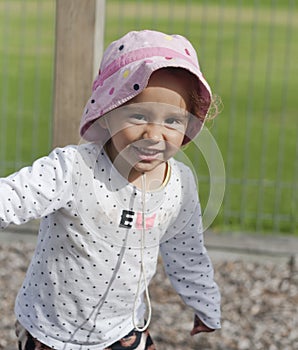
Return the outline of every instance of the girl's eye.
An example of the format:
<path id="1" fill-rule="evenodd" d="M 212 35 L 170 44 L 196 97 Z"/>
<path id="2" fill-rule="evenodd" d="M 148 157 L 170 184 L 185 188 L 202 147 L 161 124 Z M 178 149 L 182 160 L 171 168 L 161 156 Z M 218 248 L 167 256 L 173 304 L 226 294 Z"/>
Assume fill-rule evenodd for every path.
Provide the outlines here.
<path id="1" fill-rule="evenodd" d="M 143 114 L 139 114 L 138 113 L 131 115 L 130 118 L 133 122 L 138 123 L 144 123 L 146 122 L 146 118 Z"/>
<path id="2" fill-rule="evenodd" d="M 182 130 L 185 128 L 186 124 L 186 120 L 184 119 L 179 118 L 175 117 L 170 117 L 165 120 L 165 125 L 169 128 L 173 129 Z"/>
<path id="3" fill-rule="evenodd" d="M 165 120 L 165 124 L 169 127 L 174 128 L 180 128 L 184 126 L 185 125 L 185 121 L 179 118 L 174 117 L 170 117 Z"/>
<path id="4" fill-rule="evenodd" d="M 167 123 L 165 124 L 173 124 L 171 125 L 176 124 L 181 124 L 182 122 L 182 121 L 176 118 L 172 117 L 171 118 L 167 118 L 165 122 Z"/>

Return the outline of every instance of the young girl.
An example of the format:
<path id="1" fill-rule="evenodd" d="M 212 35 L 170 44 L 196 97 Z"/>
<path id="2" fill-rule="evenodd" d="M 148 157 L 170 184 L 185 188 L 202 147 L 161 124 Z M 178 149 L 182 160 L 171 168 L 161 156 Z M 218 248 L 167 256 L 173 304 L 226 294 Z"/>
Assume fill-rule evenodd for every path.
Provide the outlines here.
<path id="1" fill-rule="evenodd" d="M 195 313 L 195 320 L 191 335 L 220 328 L 220 295 L 213 277 L 213 268 L 204 246 L 200 206 L 194 177 L 188 167 L 172 158 L 180 147 L 188 143 L 201 129 L 211 103 L 211 91 L 200 70 L 195 50 L 184 37 L 146 30 L 138 32 L 131 32 L 109 46 L 104 55 L 99 73 L 93 85 L 93 91 L 84 111 L 79 132 L 87 143 L 54 150 L 49 156 L 39 159 L 32 165 L 0 181 L 0 224 L 2 229 L 11 223 L 20 224 L 35 218 L 41 218 L 37 247 L 16 301 L 17 332 L 20 350 L 46 349 L 89 350 L 114 349 L 156 349 L 147 330 L 151 317 L 151 309 L 148 285 L 155 272 L 160 251 L 165 269 L 176 291 Z"/>

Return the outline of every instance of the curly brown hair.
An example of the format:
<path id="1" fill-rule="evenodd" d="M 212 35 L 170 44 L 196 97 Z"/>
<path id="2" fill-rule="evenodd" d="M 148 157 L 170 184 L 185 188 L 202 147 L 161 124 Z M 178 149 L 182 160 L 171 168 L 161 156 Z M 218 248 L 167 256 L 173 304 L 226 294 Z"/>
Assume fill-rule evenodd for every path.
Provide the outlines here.
<path id="1" fill-rule="evenodd" d="M 172 74 L 178 77 L 187 74 L 190 82 L 189 97 L 190 104 L 189 108 L 189 112 L 199 118 L 202 123 L 207 119 L 214 119 L 220 112 L 222 108 L 222 103 L 220 97 L 216 95 L 212 95 L 212 97 L 207 96 L 202 93 L 202 89 L 203 85 L 200 81 L 199 88 L 198 87 L 198 78 L 194 74 L 187 70 L 183 68 L 175 67 L 165 67 L 160 70 L 166 70 Z"/>

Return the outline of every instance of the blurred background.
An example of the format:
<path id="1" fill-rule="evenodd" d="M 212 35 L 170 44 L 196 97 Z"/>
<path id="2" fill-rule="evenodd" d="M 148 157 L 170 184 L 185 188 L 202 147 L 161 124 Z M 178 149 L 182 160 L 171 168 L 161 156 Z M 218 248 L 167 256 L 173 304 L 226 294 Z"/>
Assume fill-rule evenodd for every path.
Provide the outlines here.
<path id="1" fill-rule="evenodd" d="M 297 103 L 298 50 L 297 41 L 298 13 L 296 0 L 256 0 L 247 1 L 235 0 L 197 0 L 180 1 L 176 0 L 124 1 L 108 0 L 102 9 L 104 18 L 104 47 L 130 30 L 152 29 L 185 35 L 193 44 L 197 50 L 202 69 L 214 92 L 222 98 L 224 109 L 216 120 L 207 124 L 222 153 L 226 170 L 226 187 L 224 200 L 220 211 L 212 226 L 213 232 L 245 232 L 272 233 L 297 235 L 298 140 Z M 56 26 L 56 2 L 52 0 L 0 0 L 0 176 L 5 176 L 32 162 L 38 157 L 48 154 L 53 146 L 53 118 Z M 196 169 L 200 186 L 200 195 L 203 209 L 208 198 L 209 184 L 208 170 L 203 157 L 190 145 L 186 151 Z M 84 105 L 77 111 L 74 120 L 79 121 Z M 80 90 L 80 81 L 75 87 Z"/>

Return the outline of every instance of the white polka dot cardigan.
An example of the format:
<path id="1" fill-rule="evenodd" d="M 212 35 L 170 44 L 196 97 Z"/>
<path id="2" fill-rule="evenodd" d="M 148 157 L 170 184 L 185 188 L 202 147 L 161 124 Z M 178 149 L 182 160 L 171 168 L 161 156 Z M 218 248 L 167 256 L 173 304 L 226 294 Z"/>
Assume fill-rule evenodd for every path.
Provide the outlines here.
<path id="1" fill-rule="evenodd" d="M 9 223 L 21 224 L 35 218 L 41 218 L 41 222 L 36 249 L 22 286 L 17 297 L 15 311 L 19 322 L 36 338 L 54 349 L 91 350 L 100 350 L 127 334 L 133 327 L 133 313 L 139 323 L 143 321 L 146 308 L 142 295 L 146 286 L 142 283 L 139 296 L 137 293 L 142 253 L 148 284 L 155 273 L 158 255 L 160 251 L 166 271 L 176 291 L 206 325 L 213 329 L 220 328 L 220 297 L 217 285 L 213 279 L 213 269 L 203 243 L 200 208 L 194 178 L 189 168 L 173 159 L 169 161 L 171 172 L 168 182 L 159 190 L 146 193 L 145 226 L 145 238 L 143 252 L 140 243 L 142 228 L 142 193 L 118 173 L 103 150 L 96 143 L 56 149 L 48 156 L 35 161 L 33 165 L 0 180 L 0 227 L 5 228 Z M 137 303 L 134 309 L 135 298 Z"/>

